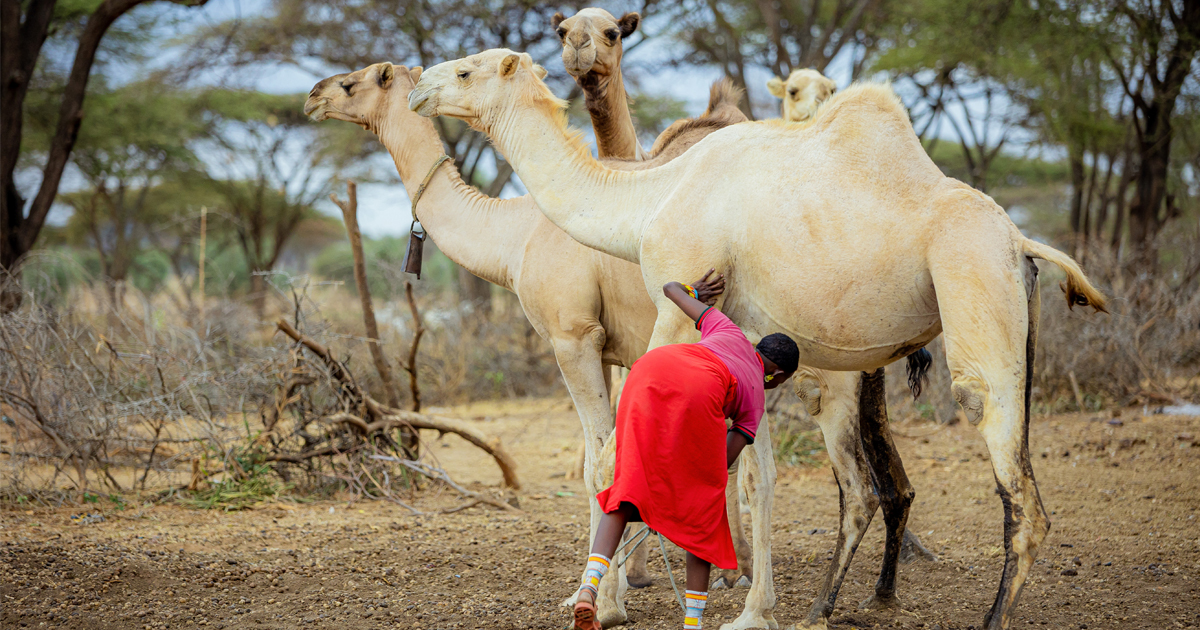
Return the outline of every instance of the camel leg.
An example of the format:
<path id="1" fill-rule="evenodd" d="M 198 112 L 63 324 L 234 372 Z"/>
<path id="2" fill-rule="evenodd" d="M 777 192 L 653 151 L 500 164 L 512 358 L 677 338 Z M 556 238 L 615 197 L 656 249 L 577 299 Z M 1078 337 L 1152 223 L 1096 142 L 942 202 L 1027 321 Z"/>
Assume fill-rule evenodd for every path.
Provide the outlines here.
<path id="1" fill-rule="evenodd" d="M 1004 512 L 1004 535 L 1005 561 L 995 601 L 983 619 L 987 630 L 1003 630 L 1012 627 L 1015 607 L 1035 560 L 1037 550 L 1047 534 L 1050 524 L 1037 488 L 1028 451 L 1029 399 L 1037 332 L 1038 301 L 1036 267 L 1030 259 L 972 251 L 972 240 L 959 237 L 949 246 L 935 249 L 930 260 L 930 271 L 934 281 L 945 334 L 947 356 L 955 397 L 986 442 Z"/>
<path id="2" fill-rule="evenodd" d="M 649 572 L 647 564 L 652 541 L 648 538 L 628 555 L 624 567 L 626 571 L 626 581 L 629 588 L 641 589 L 653 585 L 653 579 Z M 630 538 L 640 533 L 645 525 L 632 525 L 627 528 L 626 539 Z"/>
<path id="3" fill-rule="evenodd" d="M 589 550 L 602 514 L 596 496 L 600 488 L 599 465 L 605 438 L 612 433 L 614 426 L 604 374 L 606 368 L 602 364 L 600 350 L 603 346 L 603 338 L 592 339 L 586 338 L 555 341 L 553 345 L 558 364 L 581 420 L 583 428 L 585 457 L 583 478 L 589 501 L 590 515 L 588 546 Z M 627 620 L 623 597 L 625 589 L 622 583 L 624 569 L 610 572 L 602 581 L 597 599 L 597 617 L 605 627 L 622 624 Z M 562 605 L 569 607 L 574 606 L 574 593 Z"/>
<path id="4" fill-rule="evenodd" d="M 764 628 L 775 630 L 778 626 L 773 614 L 776 603 L 771 560 L 771 516 L 776 478 L 776 470 L 768 417 L 764 413 L 751 452 L 743 451 L 742 478 L 748 487 L 751 507 L 754 577 L 742 614 L 732 622 L 721 626 L 721 630 L 742 630 L 750 628 Z"/>
<path id="5" fill-rule="evenodd" d="M 726 489 L 726 508 L 738 566 L 737 569 L 720 571 L 720 576 L 711 584 L 710 591 L 741 586 L 751 586 L 753 579 L 753 554 L 751 546 L 745 535 L 741 517 L 741 509 L 739 501 L 739 486 L 745 480 L 746 474 L 739 474 L 740 470 L 746 467 L 739 465 L 744 457 L 740 454 L 729 471 L 729 479 Z M 747 489 L 748 496 L 752 489 Z"/>
<path id="6" fill-rule="evenodd" d="M 904 470 L 902 462 L 893 442 L 888 424 L 883 369 L 879 368 L 873 372 L 863 374 L 859 398 L 859 421 L 864 453 L 871 468 L 873 482 L 880 501 L 886 526 L 886 539 L 882 567 L 873 596 L 859 606 L 865 609 L 899 608 L 899 602 L 895 595 L 896 572 L 910 507 L 915 495 Z"/>
<path id="7" fill-rule="evenodd" d="M 880 503 L 872 483 L 871 474 L 863 449 L 858 419 L 858 396 L 862 375 L 854 372 L 833 372 L 810 370 L 808 375 L 800 378 L 795 385 L 797 393 L 821 428 L 839 491 L 840 523 L 834 558 L 828 569 L 824 582 L 813 603 L 805 620 L 797 625 L 798 630 L 824 629 L 835 606 L 838 593 L 855 552 Z"/>

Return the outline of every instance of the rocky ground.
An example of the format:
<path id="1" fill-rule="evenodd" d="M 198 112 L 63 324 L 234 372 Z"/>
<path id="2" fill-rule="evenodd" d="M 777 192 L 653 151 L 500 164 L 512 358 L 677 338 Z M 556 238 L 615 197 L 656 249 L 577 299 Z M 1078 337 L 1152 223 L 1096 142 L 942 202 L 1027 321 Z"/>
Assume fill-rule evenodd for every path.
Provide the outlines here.
<path id="1" fill-rule="evenodd" d="M 586 507 L 582 483 L 561 476 L 573 460 L 580 429 L 567 401 L 540 401 L 473 412 L 481 429 L 500 436 L 519 461 L 524 488 L 518 513 L 478 506 L 451 514 L 431 514 L 461 502 L 452 492 L 415 497 L 414 506 L 430 515 L 414 516 L 399 506 L 382 502 L 279 502 L 236 513 L 195 510 L 173 505 L 47 509 L 7 505 L 0 511 L 0 627 L 96 629 L 157 628 L 563 628 L 569 616 L 557 604 L 572 591 L 586 553 Z M 1019 608 L 1016 628 L 1170 628 L 1200 626 L 1200 418 L 1146 416 L 1128 410 L 1122 415 L 1036 417 L 1030 437 L 1036 475 L 1053 524 Z M 1002 562 L 1002 512 L 981 438 L 971 426 L 897 425 L 897 443 L 918 493 L 909 525 L 941 560 L 901 566 L 899 583 L 903 612 L 859 612 L 856 603 L 869 597 L 881 556 L 882 518 L 876 519 L 851 569 L 832 620 L 832 628 L 977 629 L 994 596 Z M 828 468 L 780 469 L 773 534 L 778 619 L 783 626 L 802 619 L 822 577 L 836 537 L 837 490 Z M 679 628 L 679 613 L 658 552 L 651 554 L 652 587 L 629 593 L 630 628 Z M 456 478 L 482 486 L 500 481 L 493 463 L 456 438 L 447 437 L 432 450 Z M 705 622 L 711 629 L 739 614 L 746 589 L 713 592 Z"/>

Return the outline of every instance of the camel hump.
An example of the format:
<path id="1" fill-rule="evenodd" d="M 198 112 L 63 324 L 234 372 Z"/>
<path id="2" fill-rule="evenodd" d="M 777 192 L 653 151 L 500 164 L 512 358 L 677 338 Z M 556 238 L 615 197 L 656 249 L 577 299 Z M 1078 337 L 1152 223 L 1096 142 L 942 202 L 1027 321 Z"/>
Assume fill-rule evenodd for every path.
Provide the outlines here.
<path id="1" fill-rule="evenodd" d="M 1066 296 L 1070 309 L 1075 305 L 1090 306 L 1096 311 L 1107 313 L 1105 296 L 1091 284 L 1077 262 L 1068 255 L 1052 247 L 1026 238 L 1023 242 L 1022 246 L 1024 254 L 1032 258 L 1042 259 L 1053 263 L 1060 267 L 1067 275 L 1067 281 L 1062 288 Z"/>
<path id="2" fill-rule="evenodd" d="M 738 106 L 745 91 L 736 86 L 728 76 L 713 83 L 710 89 L 710 99 L 706 110 L 701 118 L 724 117 L 735 117 L 739 119 L 733 122 L 740 122 L 748 120 Z"/>

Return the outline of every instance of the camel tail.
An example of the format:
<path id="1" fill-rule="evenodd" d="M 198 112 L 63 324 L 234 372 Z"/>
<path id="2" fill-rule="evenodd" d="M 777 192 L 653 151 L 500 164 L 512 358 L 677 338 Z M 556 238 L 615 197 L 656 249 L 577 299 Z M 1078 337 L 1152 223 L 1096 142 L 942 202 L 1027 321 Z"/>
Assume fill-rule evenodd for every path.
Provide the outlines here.
<path id="1" fill-rule="evenodd" d="M 710 90 L 710 99 L 707 108 L 701 118 L 708 118 L 733 113 L 729 110 L 737 111 L 737 116 L 744 120 L 746 119 L 738 107 L 744 92 L 741 88 L 736 87 L 730 78 L 726 77 L 713 83 Z"/>
<path id="2" fill-rule="evenodd" d="M 1096 311 L 1107 313 L 1107 301 L 1104 295 L 1092 285 L 1076 261 L 1066 254 L 1048 245 L 1041 244 L 1029 239 L 1025 239 L 1022 245 L 1023 253 L 1027 256 L 1052 262 L 1061 268 L 1067 275 L 1067 280 L 1063 288 L 1070 309 L 1075 305 L 1090 306 Z"/>

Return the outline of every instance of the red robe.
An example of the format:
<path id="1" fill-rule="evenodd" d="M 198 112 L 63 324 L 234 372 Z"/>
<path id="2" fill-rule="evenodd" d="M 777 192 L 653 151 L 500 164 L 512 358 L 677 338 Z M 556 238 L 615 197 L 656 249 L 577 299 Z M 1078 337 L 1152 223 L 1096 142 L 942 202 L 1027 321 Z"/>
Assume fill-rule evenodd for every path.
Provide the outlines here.
<path id="1" fill-rule="evenodd" d="M 727 477 L 725 408 L 734 398 L 737 381 L 714 351 L 697 344 L 677 344 L 655 348 L 635 362 L 625 383 L 616 419 L 616 462 L 614 484 L 597 495 L 603 512 L 615 512 L 624 501 L 636 506 L 643 522 L 682 548 L 722 569 L 736 569 L 737 563 L 724 502 Z"/>

